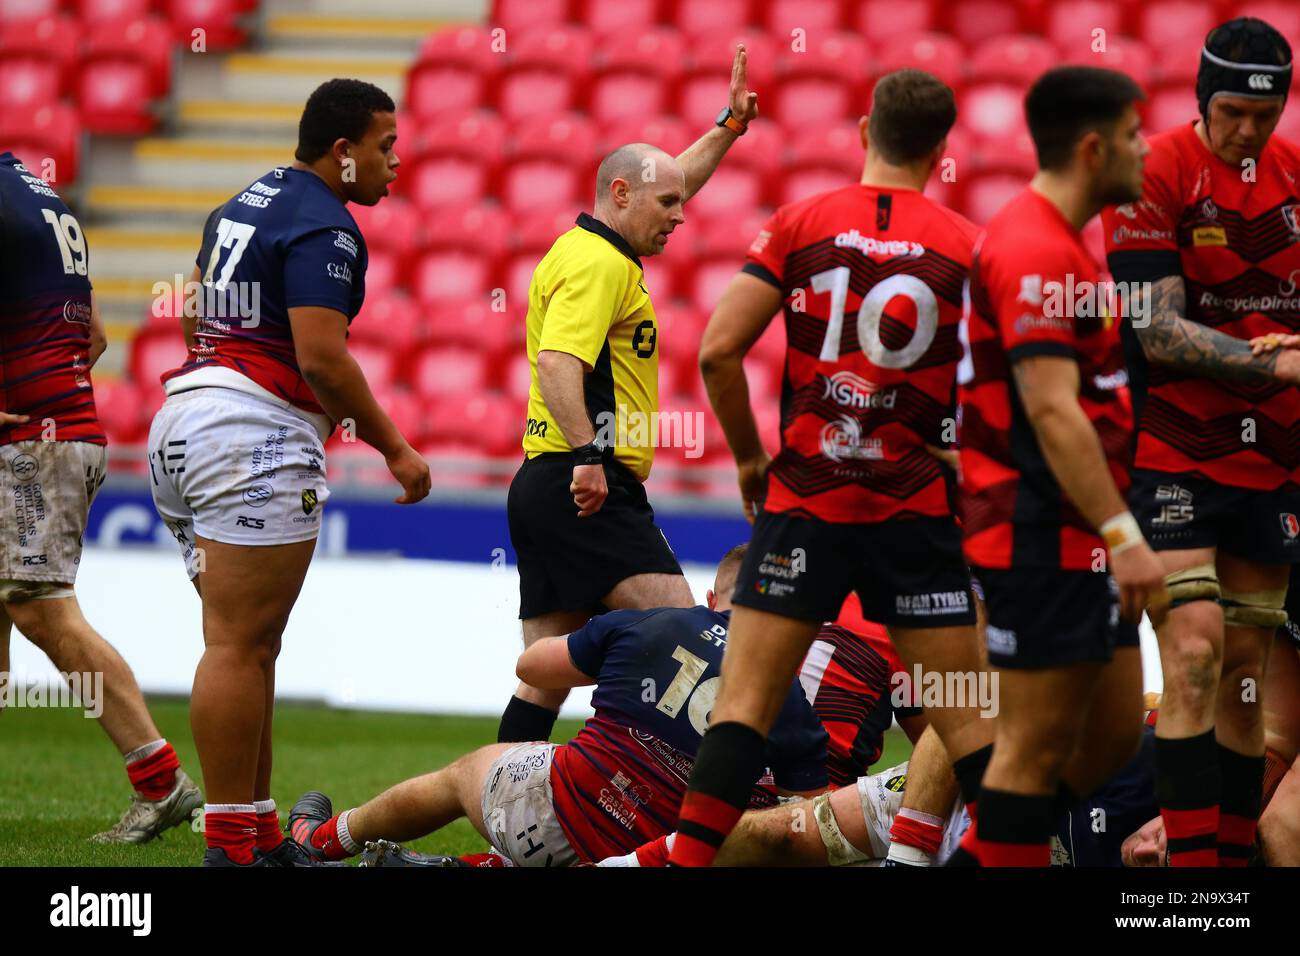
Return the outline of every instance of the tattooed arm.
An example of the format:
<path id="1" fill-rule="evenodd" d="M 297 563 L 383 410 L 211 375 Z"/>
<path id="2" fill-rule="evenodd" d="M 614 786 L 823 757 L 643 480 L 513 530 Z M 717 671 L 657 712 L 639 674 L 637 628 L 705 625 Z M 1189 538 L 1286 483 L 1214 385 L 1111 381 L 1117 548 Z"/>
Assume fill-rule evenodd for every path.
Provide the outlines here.
<path id="1" fill-rule="evenodd" d="M 1186 318 L 1186 292 L 1183 277 L 1173 274 L 1155 281 L 1152 288 L 1149 319 L 1146 323 L 1134 322 L 1133 327 L 1148 361 L 1176 368 L 1182 371 L 1222 380 L 1240 382 L 1258 382 L 1279 380 L 1300 384 L 1300 352 L 1284 348 L 1255 355 L 1250 342 L 1222 333 Z"/>

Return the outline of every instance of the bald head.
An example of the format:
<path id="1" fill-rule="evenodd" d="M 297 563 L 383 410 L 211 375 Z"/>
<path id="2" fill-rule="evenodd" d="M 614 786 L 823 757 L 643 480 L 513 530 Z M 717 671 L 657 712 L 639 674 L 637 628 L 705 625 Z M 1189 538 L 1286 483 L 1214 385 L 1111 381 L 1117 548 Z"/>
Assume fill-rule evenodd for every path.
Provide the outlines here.
<path id="1" fill-rule="evenodd" d="M 672 230 L 684 220 L 685 178 L 681 167 L 675 158 L 656 146 L 644 143 L 622 145 L 607 155 L 598 166 L 595 211 L 596 217 L 623 236 L 639 256 L 654 255 L 662 251 Z"/>
<path id="2" fill-rule="evenodd" d="M 659 181 L 661 171 L 668 174 L 680 172 L 675 159 L 659 148 L 644 142 L 622 145 L 607 155 L 599 165 L 597 173 L 597 206 L 609 199 L 611 186 L 616 179 L 623 179 L 634 190 L 642 185 Z"/>

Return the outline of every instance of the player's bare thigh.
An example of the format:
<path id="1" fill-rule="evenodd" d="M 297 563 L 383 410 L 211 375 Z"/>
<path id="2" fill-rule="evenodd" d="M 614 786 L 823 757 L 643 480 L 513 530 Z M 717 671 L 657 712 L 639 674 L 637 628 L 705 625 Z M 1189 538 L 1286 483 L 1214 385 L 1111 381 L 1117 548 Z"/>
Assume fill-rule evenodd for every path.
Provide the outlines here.
<path id="1" fill-rule="evenodd" d="M 448 767 L 458 797 L 466 817 L 485 840 L 491 841 L 482 813 L 483 790 L 490 770 L 497 760 L 507 751 L 520 745 L 514 742 L 487 745 L 461 758 Z"/>
<path id="2" fill-rule="evenodd" d="M 282 633 L 299 594 L 315 548 L 315 539 L 295 543 L 259 546 L 227 544 L 196 535 L 196 562 L 199 568 L 200 592 L 203 597 L 203 618 L 206 643 L 242 642 L 249 639 L 271 643 Z"/>
<path id="3" fill-rule="evenodd" d="M 995 716 L 1000 706 L 994 691 L 1000 686 L 993 682 L 991 674 L 980 674 L 988 671 L 987 661 L 981 650 L 980 630 L 974 625 L 961 625 L 938 628 L 904 628 L 890 625 L 887 632 L 910 672 L 918 663 L 925 671 L 947 675 L 963 675 L 963 686 L 987 689 L 990 699 L 981 703 L 978 692 L 974 701 L 945 701 L 943 707 L 927 709 L 927 715 L 954 760 L 983 747 L 993 740 L 993 720 L 984 718 Z M 978 611 L 980 621 L 984 620 L 983 611 Z"/>
<path id="4" fill-rule="evenodd" d="M 673 607 L 687 608 L 695 606 L 695 601 L 685 577 L 680 574 L 646 573 L 633 575 L 620 581 L 601 601 L 605 606 L 612 609 Z"/>

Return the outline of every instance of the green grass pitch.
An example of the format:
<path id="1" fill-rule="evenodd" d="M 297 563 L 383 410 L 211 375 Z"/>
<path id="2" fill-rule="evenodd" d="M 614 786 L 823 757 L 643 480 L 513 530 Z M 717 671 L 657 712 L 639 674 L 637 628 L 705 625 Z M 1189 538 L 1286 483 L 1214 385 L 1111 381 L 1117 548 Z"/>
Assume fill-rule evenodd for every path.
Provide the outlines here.
<path id="1" fill-rule="evenodd" d="M 12 709 L 0 713 L 0 866 L 195 866 L 203 854 L 202 835 L 180 827 L 143 846 L 96 846 L 86 839 L 115 822 L 129 802 L 131 792 L 120 758 L 95 721 L 85 719 L 77 709 Z M 443 766 L 463 754 L 495 740 L 497 718 L 400 714 L 338 710 L 304 704 L 280 703 L 276 708 L 274 797 L 283 823 L 294 800 L 307 789 L 323 789 L 340 809 L 359 804 L 396 782 Z M 190 734 L 187 700 L 154 698 L 149 707 L 163 735 L 175 746 L 186 771 L 200 781 L 199 765 Z M 435 834 L 406 845 L 427 853 L 459 854 L 486 850 L 486 842 L 462 819 Z M 905 759 L 911 745 L 896 728 L 888 734 L 879 769 Z M 570 739 L 582 725 L 578 720 L 561 720 L 551 738 L 557 742 Z"/>

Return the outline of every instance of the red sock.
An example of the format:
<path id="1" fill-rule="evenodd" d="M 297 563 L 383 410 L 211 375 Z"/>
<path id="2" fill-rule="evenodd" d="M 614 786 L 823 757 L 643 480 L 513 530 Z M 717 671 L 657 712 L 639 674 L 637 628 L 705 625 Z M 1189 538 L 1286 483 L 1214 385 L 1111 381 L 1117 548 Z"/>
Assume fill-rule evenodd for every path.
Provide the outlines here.
<path id="1" fill-rule="evenodd" d="M 642 867 L 667 867 L 670 853 L 669 839 L 671 835 L 665 835 L 653 841 L 638 847 L 635 851 L 638 863 Z"/>
<path id="2" fill-rule="evenodd" d="M 175 786 L 176 772 L 180 766 L 178 757 L 172 745 L 163 740 L 163 746 L 148 755 L 127 763 L 126 770 L 133 788 L 148 800 L 157 801 L 167 796 Z"/>
<path id="3" fill-rule="evenodd" d="M 310 825 L 308 821 L 300 819 L 296 822 L 293 836 L 300 844 L 307 844 L 322 852 L 327 859 L 334 860 L 343 859 L 353 855 L 343 848 L 338 835 L 339 814 L 337 814 L 318 826 L 308 837 L 307 832 Z"/>
<path id="4" fill-rule="evenodd" d="M 269 853 L 275 851 L 283 842 L 283 836 L 277 811 L 273 800 L 255 801 L 256 817 L 256 848 L 263 853 Z"/>
<path id="5" fill-rule="evenodd" d="M 485 853 L 461 855 L 458 859 L 474 867 L 491 868 L 501 868 L 509 866 L 508 862 L 499 854 L 489 852 Z"/>
<path id="6" fill-rule="evenodd" d="M 688 867 L 711 867 L 722 844 L 742 814 L 744 810 L 700 791 L 688 791 L 681 807 L 677 834 L 669 858 L 670 865 Z M 700 836 L 694 835 L 687 830 L 696 831 Z"/>
<path id="7" fill-rule="evenodd" d="M 235 864 L 246 865 L 254 862 L 253 851 L 256 843 L 257 817 L 250 804 L 247 810 L 234 811 L 205 808 L 205 837 L 207 847 L 223 849 L 228 857 Z"/>
<path id="8" fill-rule="evenodd" d="M 1219 827 L 1220 807 L 1216 804 L 1212 806 L 1183 810 L 1173 810 L 1162 807 L 1161 812 L 1165 825 L 1170 867 L 1215 867 L 1219 865 L 1217 846 L 1217 834 Z"/>
<path id="9" fill-rule="evenodd" d="M 922 814 L 902 808 L 895 817 L 890 833 L 892 843 L 916 848 L 932 856 L 937 853 L 942 841 L 944 830 L 944 821 L 929 814 Z"/>
<path id="10" fill-rule="evenodd" d="M 1218 822 L 1216 838 L 1218 846 L 1218 865 L 1225 868 L 1244 867 L 1248 865 L 1252 846 L 1254 842 L 1258 822 L 1255 818 L 1239 816 L 1221 811 Z"/>
<path id="11" fill-rule="evenodd" d="M 1052 830 L 1053 797 L 1021 794 L 991 788 L 986 785 L 982 788 L 979 799 L 978 842 L 978 860 L 983 867 L 1045 867 L 1050 865 L 1050 838 Z M 963 847 L 969 846 L 964 838 Z"/>

